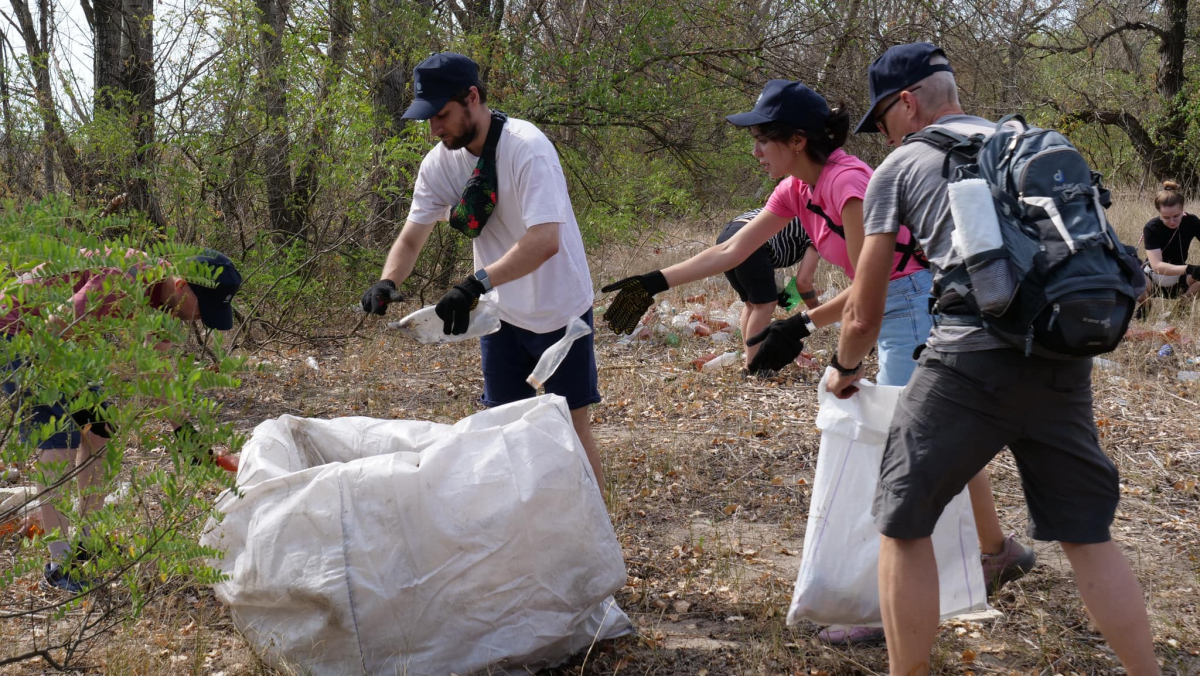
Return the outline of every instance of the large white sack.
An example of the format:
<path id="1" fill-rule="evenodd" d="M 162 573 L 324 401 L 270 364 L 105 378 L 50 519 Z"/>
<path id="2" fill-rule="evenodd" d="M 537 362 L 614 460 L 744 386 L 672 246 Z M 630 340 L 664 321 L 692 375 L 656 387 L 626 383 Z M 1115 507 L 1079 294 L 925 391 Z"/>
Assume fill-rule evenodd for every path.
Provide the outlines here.
<path id="1" fill-rule="evenodd" d="M 295 664 L 313 674 L 397 674 L 442 676 L 510 665 L 550 666 L 599 640 L 629 632 L 629 620 L 610 598 L 627 581 L 623 556 L 563 398 L 549 394 L 481 412 L 452 426 L 426 422 L 379 420 L 361 417 L 321 420 L 285 416 L 259 424 L 242 454 L 237 484 L 242 497 L 227 492 L 216 505 L 225 519 L 209 525 L 201 543 L 225 550 L 224 559 L 212 563 L 230 579 L 215 586 L 217 597 L 229 607 L 236 624 L 270 665 Z"/>
<path id="2" fill-rule="evenodd" d="M 826 378 L 819 385 L 817 425 L 822 435 L 799 573 L 787 619 L 789 625 L 805 619 L 824 625 L 881 626 L 878 580 L 879 534 L 870 513 L 879 478 L 883 452 L 893 412 L 903 387 L 879 386 L 866 381 L 859 382 L 860 392 L 846 400 L 838 399 L 826 390 Z M 966 488 L 946 508 L 934 529 L 933 542 L 938 565 L 941 619 L 987 609 L 977 532 Z"/>

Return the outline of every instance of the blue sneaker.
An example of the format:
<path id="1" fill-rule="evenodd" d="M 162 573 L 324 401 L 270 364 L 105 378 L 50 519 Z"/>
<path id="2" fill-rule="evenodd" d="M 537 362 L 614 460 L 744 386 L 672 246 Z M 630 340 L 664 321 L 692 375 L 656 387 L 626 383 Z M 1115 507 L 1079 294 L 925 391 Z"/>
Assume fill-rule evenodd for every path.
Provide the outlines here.
<path id="1" fill-rule="evenodd" d="M 44 576 L 43 583 L 49 587 L 73 594 L 83 593 L 90 585 L 90 581 L 80 579 L 69 570 L 57 563 L 47 563 L 44 568 Z"/>

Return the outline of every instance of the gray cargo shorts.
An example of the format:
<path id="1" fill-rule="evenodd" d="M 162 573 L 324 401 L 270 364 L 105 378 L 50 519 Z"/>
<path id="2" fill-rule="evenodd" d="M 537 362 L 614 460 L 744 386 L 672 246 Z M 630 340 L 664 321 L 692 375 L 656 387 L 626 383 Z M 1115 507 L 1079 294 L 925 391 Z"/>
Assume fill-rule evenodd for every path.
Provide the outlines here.
<path id="1" fill-rule="evenodd" d="M 960 353 L 939 353 L 927 348 L 920 356 L 916 370 L 899 401 L 890 428 L 872 511 L 879 532 L 896 539 L 915 539 L 930 536 L 944 508 L 995 455 L 1008 445 L 1017 463 L 1030 515 L 1029 536 L 1037 540 L 1084 544 L 1106 542 L 1119 498 L 1118 470 L 1101 449 L 1094 423 L 1090 360 L 1050 360 L 1003 349 Z"/>

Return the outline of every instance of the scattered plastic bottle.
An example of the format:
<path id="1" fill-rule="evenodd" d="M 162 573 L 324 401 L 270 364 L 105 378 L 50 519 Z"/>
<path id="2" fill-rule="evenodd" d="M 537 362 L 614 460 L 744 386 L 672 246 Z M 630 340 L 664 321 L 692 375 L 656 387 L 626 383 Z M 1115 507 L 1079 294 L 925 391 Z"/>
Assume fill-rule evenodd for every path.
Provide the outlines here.
<path id="1" fill-rule="evenodd" d="M 1177 373 L 1177 378 L 1182 381 L 1200 381 L 1200 372 L 1196 371 L 1181 371 Z"/>
<path id="2" fill-rule="evenodd" d="M 1172 345 L 1168 343 L 1163 345 L 1158 351 L 1157 354 L 1159 358 L 1166 358 L 1174 355 L 1174 350 Z"/>
<path id="3" fill-rule="evenodd" d="M 739 361 L 740 353 L 731 351 L 722 354 L 704 364 L 701 370 L 708 371 L 713 371 L 735 365 Z"/>
<path id="4" fill-rule="evenodd" d="M 1118 364 L 1110 360 L 1098 357 L 1093 357 L 1093 364 L 1094 368 L 1101 370 L 1115 371 L 1119 370 Z"/>

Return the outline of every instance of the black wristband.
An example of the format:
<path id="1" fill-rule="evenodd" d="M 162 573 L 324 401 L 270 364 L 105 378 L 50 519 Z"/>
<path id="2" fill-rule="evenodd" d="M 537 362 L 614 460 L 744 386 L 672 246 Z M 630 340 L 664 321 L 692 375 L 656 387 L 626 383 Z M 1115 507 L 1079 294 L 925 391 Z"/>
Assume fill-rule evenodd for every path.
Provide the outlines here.
<path id="1" fill-rule="evenodd" d="M 815 290 L 810 291 L 802 292 L 799 295 L 800 298 L 804 300 L 809 300 L 814 299 L 818 296 Z"/>
<path id="2" fill-rule="evenodd" d="M 838 362 L 836 348 L 831 357 L 830 365 L 840 374 L 844 376 L 849 376 L 857 373 L 863 368 L 863 363 L 861 360 L 854 368 L 847 368 L 843 366 Z"/>

